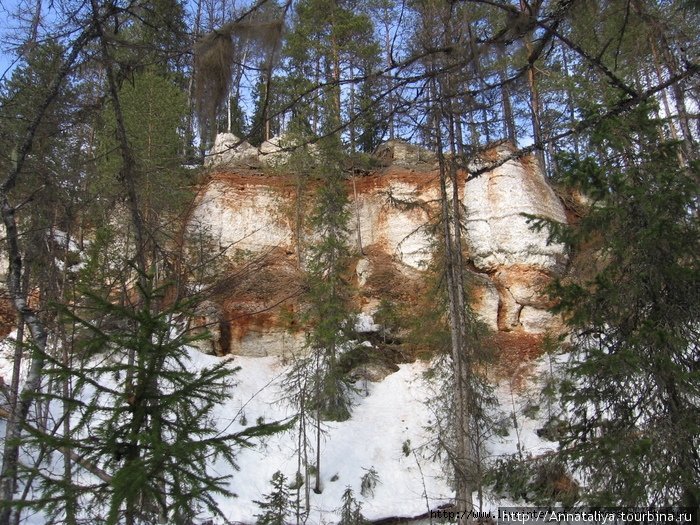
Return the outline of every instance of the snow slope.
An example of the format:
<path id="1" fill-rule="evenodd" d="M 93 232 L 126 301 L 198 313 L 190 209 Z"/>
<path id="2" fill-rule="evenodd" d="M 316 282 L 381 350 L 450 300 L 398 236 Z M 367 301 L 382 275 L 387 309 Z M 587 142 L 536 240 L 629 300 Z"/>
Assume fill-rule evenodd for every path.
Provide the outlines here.
<path id="1" fill-rule="evenodd" d="M 402 450 L 403 443 L 409 438 L 413 447 L 430 439 L 429 427 L 430 415 L 424 401 L 427 392 L 422 383 L 421 375 L 427 365 L 422 363 L 402 364 L 400 370 L 379 383 L 368 383 L 368 396 L 358 396 L 351 420 L 342 423 L 332 422 L 325 424 L 321 462 L 322 494 L 311 493 L 310 524 L 338 521 L 335 512 L 340 505 L 342 494 L 348 485 L 363 502 L 363 513 L 370 519 L 392 516 L 413 516 L 427 511 L 426 501 L 434 508 L 450 499 L 451 491 L 446 483 L 442 465 L 420 458 L 420 469 L 413 455 L 406 456 Z M 296 470 L 296 435 L 292 431 L 267 439 L 259 448 L 242 450 L 238 457 L 240 472 L 236 473 L 231 489 L 239 496 L 234 500 L 220 501 L 228 520 L 248 523 L 258 510 L 253 502 L 269 491 L 269 480 L 278 469 L 293 480 Z M 292 410 L 281 396 L 279 381 L 285 370 L 274 358 L 235 357 L 232 363 L 241 367 L 234 397 L 228 404 L 219 408 L 219 422 L 231 430 L 241 428 L 240 421 L 243 411 L 249 424 L 262 416 L 267 422 L 292 415 Z M 372 497 L 362 498 L 360 491 L 361 478 L 372 467 L 378 472 L 379 482 Z"/>
<path id="2" fill-rule="evenodd" d="M 364 516 L 372 520 L 395 516 L 409 517 L 419 515 L 450 501 L 452 491 L 448 484 L 445 465 L 428 457 L 426 445 L 431 438 L 432 415 L 427 405 L 432 388 L 422 377 L 428 365 L 422 362 L 401 365 L 399 370 L 378 383 L 362 383 L 350 421 L 325 423 L 321 462 L 322 494 L 311 493 L 311 509 L 308 524 L 337 523 L 342 493 L 350 486 L 361 503 Z M 254 502 L 270 491 L 270 478 L 278 470 L 293 480 L 297 469 L 296 434 L 293 430 L 269 437 L 256 447 L 241 450 L 236 458 L 240 470 L 231 472 L 230 466 L 215 463 L 211 465 L 213 473 L 233 475 L 231 488 L 238 497 L 218 500 L 228 522 L 253 523 L 259 510 Z M 268 422 L 293 416 L 293 410 L 281 392 L 280 383 L 287 368 L 276 357 L 233 357 L 230 365 L 240 367 L 231 398 L 216 409 L 215 418 L 222 433 L 235 432 L 253 424 L 261 418 Z M 519 442 L 524 449 L 540 452 L 550 447 L 536 436 L 535 431 L 540 423 L 520 417 L 518 435 L 513 432 L 504 438 L 495 438 L 490 447 L 493 455 L 514 453 Z M 361 477 L 371 468 L 377 472 L 379 480 L 373 495 L 361 496 Z M 215 364 L 219 359 L 191 349 L 192 368 L 199 368 Z M 501 384 L 496 391 L 505 411 L 511 411 L 512 399 L 510 389 Z M 0 374 L 9 379 L 10 360 L 2 359 Z M 485 510 L 495 509 L 500 502 L 487 499 Z M 413 452 L 405 455 L 403 445 L 408 439 Z M 0 435 L 4 435 L 4 422 L 0 421 Z"/>
<path id="3" fill-rule="evenodd" d="M 433 439 L 431 425 L 434 417 L 426 404 L 434 388 L 422 378 L 428 366 L 424 361 L 401 365 L 399 370 L 378 383 L 367 383 L 367 396 L 358 396 L 351 419 L 345 422 L 329 422 L 325 426 L 321 463 L 323 493 L 311 495 L 310 524 L 336 523 L 342 494 L 348 485 L 362 503 L 363 514 L 370 520 L 396 516 L 405 517 L 417 516 L 448 502 L 454 494 L 447 481 L 446 465 L 429 459 L 426 444 Z M 296 434 L 292 431 L 266 439 L 259 448 L 242 450 L 237 458 L 241 470 L 234 474 L 232 489 L 239 496 L 234 500 L 220 501 L 226 517 L 233 522 L 251 523 L 259 510 L 253 502 L 270 491 L 269 481 L 277 469 L 293 480 L 296 470 Z M 286 368 L 275 358 L 234 357 L 231 363 L 241 367 L 233 399 L 217 411 L 220 426 L 232 430 L 243 428 L 239 423 L 243 412 L 249 425 L 260 417 L 270 421 L 290 416 L 293 412 L 282 396 L 279 385 Z M 535 433 L 541 422 L 518 415 L 518 434 L 512 430 L 506 437 L 495 437 L 489 447 L 491 457 L 515 453 L 519 442 L 522 450 L 538 454 L 552 448 L 553 444 L 542 441 Z M 361 477 L 371 468 L 375 468 L 380 480 L 373 495 L 360 496 Z M 511 390 L 502 383 L 495 391 L 505 412 L 512 410 Z M 484 510 L 494 509 L 500 504 L 510 503 L 496 500 L 487 496 Z M 404 455 L 403 445 L 408 439 L 415 454 Z M 216 358 L 199 354 L 199 363 L 213 362 Z M 516 394 L 517 412 L 525 393 L 520 391 Z"/>

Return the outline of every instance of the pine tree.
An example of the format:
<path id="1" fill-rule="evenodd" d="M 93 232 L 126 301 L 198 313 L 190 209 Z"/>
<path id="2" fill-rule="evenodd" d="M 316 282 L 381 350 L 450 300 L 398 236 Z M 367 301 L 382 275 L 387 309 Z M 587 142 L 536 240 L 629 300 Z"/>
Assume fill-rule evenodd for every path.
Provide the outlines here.
<path id="1" fill-rule="evenodd" d="M 347 117 L 354 117 L 357 108 L 352 96 L 347 97 L 342 88 L 342 83 L 348 81 L 354 72 L 359 76 L 363 73 L 369 74 L 379 53 L 371 19 L 359 10 L 360 2 L 340 2 L 333 0 L 304 0 L 296 3 L 293 21 L 293 28 L 287 36 L 284 51 L 299 94 L 310 87 L 311 122 L 315 133 L 319 134 L 330 116 L 335 122 L 334 128 L 347 121 Z M 351 138 L 356 132 L 354 123 L 347 126 Z M 350 81 L 351 91 L 355 89 L 356 81 Z M 326 134 L 333 130 L 325 126 Z M 366 100 L 360 103 L 368 104 Z"/>
<path id="2" fill-rule="evenodd" d="M 279 111 L 276 92 L 274 91 L 277 87 L 275 82 L 270 82 L 271 93 L 266 92 L 268 88 L 267 71 L 262 71 L 253 91 L 254 107 L 248 140 L 253 146 L 259 146 L 262 142 L 280 134 L 281 130 L 278 124 L 279 117 L 273 119 L 271 116 L 276 116 Z"/>
<path id="3" fill-rule="evenodd" d="M 124 83 L 119 93 L 123 121 L 136 164 L 141 213 L 151 235 L 156 236 L 163 225 L 182 209 L 188 198 L 186 173 L 181 167 L 182 162 L 180 137 L 178 131 L 184 120 L 186 109 L 184 93 L 170 80 L 151 71 L 146 71 L 135 76 L 131 82 Z M 124 192 L 119 179 L 122 162 L 116 138 L 116 123 L 113 107 L 106 106 L 103 116 L 104 127 L 98 137 L 101 162 L 98 176 L 90 183 L 103 199 L 110 193 Z"/>
<path id="4" fill-rule="evenodd" d="M 359 151 L 371 154 L 379 145 L 387 132 L 389 117 L 387 107 L 379 99 L 381 85 L 368 79 L 360 87 L 351 116 L 356 121 L 350 124 L 352 129 L 357 128 L 354 132 L 356 136 L 354 145 Z M 372 68 L 366 68 L 366 72 Z"/>

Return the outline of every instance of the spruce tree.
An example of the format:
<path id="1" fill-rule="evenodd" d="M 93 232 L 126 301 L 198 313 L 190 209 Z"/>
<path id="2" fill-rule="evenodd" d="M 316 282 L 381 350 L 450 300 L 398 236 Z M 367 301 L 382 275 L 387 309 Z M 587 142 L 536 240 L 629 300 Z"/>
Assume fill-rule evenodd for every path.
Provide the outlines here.
<path id="1" fill-rule="evenodd" d="M 339 420 L 347 419 L 350 413 L 346 385 L 338 366 L 338 357 L 349 337 L 354 317 L 350 309 L 350 286 L 344 275 L 349 261 L 348 232 L 348 198 L 337 153 L 334 159 L 333 145 L 325 147 L 326 156 L 322 169 L 323 184 L 318 189 L 316 206 L 310 221 L 318 240 L 309 247 L 308 278 L 310 308 L 309 313 L 312 330 L 309 339 L 309 346 L 315 353 L 316 364 L 315 385 L 318 395 L 314 402 L 324 418 Z"/>
<path id="2" fill-rule="evenodd" d="M 337 525 L 363 525 L 367 523 L 361 511 L 362 505 L 355 497 L 353 491 L 350 487 L 347 487 L 342 496 L 342 504 L 339 510 L 340 514 L 340 520 Z"/>
<path id="3" fill-rule="evenodd" d="M 76 327 L 74 353 L 70 366 L 48 354 L 43 356 L 46 361 L 45 377 L 72 381 L 72 399 L 66 400 L 58 393 L 46 391 L 39 398 L 49 403 L 70 402 L 69 418 L 74 421 L 69 434 L 49 434 L 31 426 L 26 445 L 61 451 L 65 459 L 72 457 L 93 478 L 82 476 L 68 483 L 48 472 L 42 463 L 24 466 L 25 475 L 41 478 L 41 491 L 25 504 L 39 508 L 50 517 L 59 517 L 64 499 L 71 498 L 81 504 L 81 514 L 87 518 L 104 519 L 107 524 L 150 524 L 168 520 L 182 524 L 203 509 L 219 515 L 215 495 L 234 496 L 227 487 L 230 476 L 214 475 L 207 465 L 214 456 L 234 466 L 235 447 L 249 444 L 245 433 L 221 436 L 212 419 L 213 408 L 229 398 L 232 375 L 236 372 L 223 361 L 214 366 L 197 370 L 192 363 L 189 345 L 198 339 L 177 322 L 191 313 L 186 302 L 177 302 L 162 308 L 165 287 L 142 290 L 141 300 L 133 304 L 116 304 L 107 296 L 84 289 L 80 306 L 71 311 L 64 309 L 65 321 Z"/>
<path id="4" fill-rule="evenodd" d="M 606 505 L 697 505 L 700 498 L 700 413 L 696 410 L 700 381 L 697 322 L 700 317 L 700 224 L 698 220 L 698 162 L 685 166 L 679 163 L 678 142 L 659 140 L 659 122 L 650 118 L 652 108 L 641 107 L 627 115 L 603 122 L 590 137 L 590 148 L 598 153 L 584 158 L 567 157 L 560 162 L 568 184 L 587 195 L 591 203 L 580 223 L 569 228 L 554 227 L 554 237 L 567 243 L 580 258 L 582 251 L 598 269 L 592 277 L 578 276 L 558 284 L 555 291 L 572 330 L 570 359 L 562 387 L 564 434 L 560 437 L 561 455 L 584 481 L 584 498 L 592 503 Z"/>
<path id="5" fill-rule="evenodd" d="M 348 200 L 340 163 L 341 153 L 335 137 L 322 141 L 322 162 L 318 162 L 316 174 L 322 176 L 322 184 L 317 191 L 315 207 L 309 222 L 316 237 L 308 248 L 307 270 L 308 308 L 305 316 L 310 328 L 307 340 L 308 355 L 299 361 L 290 378 L 292 384 L 300 384 L 293 378 L 301 374 L 306 377 L 305 386 L 306 397 L 298 399 L 303 411 L 313 413 L 315 422 L 316 481 L 314 491 L 321 493 L 321 421 L 325 419 L 341 421 L 350 418 L 350 387 L 339 364 L 339 357 L 350 338 L 354 323 L 354 316 L 350 303 L 350 283 L 344 278 L 349 258 L 348 237 Z"/>
<path id="6" fill-rule="evenodd" d="M 291 513 L 294 503 L 290 495 L 286 476 L 279 471 L 273 474 L 271 481 L 272 491 L 268 494 L 264 496 L 264 501 L 254 501 L 261 510 L 262 514 L 256 514 L 256 525 L 286 525 L 286 519 Z"/>

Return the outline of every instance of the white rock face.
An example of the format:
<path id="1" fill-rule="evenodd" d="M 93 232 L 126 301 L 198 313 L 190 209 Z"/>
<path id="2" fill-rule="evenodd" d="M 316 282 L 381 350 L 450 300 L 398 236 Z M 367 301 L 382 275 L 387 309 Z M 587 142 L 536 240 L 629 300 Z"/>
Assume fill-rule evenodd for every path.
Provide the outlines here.
<path id="1" fill-rule="evenodd" d="M 496 324 L 499 330 L 519 330 L 539 334 L 556 328 L 558 320 L 546 311 L 549 305 L 544 291 L 552 276 L 563 271 L 567 259 L 564 245 L 558 244 L 547 244 L 547 230 L 533 231 L 525 214 L 565 223 L 566 219 L 564 207 L 547 182 L 533 157 L 516 160 L 510 160 L 495 169 L 467 182 L 465 186 L 466 234 L 470 258 L 477 270 L 488 274 L 497 291 L 499 300 Z M 501 147 L 492 152 L 500 160 L 512 152 L 508 147 Z M 489 325 L 493 325 L 493 317 L 479 313 Z"/>
<path id="2" fill-rule="evenodd" d="M 566 221 L 565 210 L 532 159 L 511 161 L 465 184 L 466 255 L 472 272 L 472 308 L 492 330 L 540 334 L 561 329 L 561 321 L 546 311 L 551 305 L 544 292 L 552 277 L 565 268 L 566 256 L 563 245 L 547 245 L 547 233 L 530 231 L 525 214 L 541 216 L 562 222 Z M 219 334 L 229 345 L 220 344 L 223 351 L 252 356 L 289 354 L 303 349 L 304 338 L 298 325 L 283 327 L 293 317 L 274 309 L 294 294 L 294 289 L 301 284 L 302 271 L 296 258 L 295 232 L 290 212 L 295 192 L 293 182 L 284 175 L 261 175 L 246 171 L 232 171 L 216 174 L 202 190 L 191 219 L 191 227 L 202 227 L 233 258 L 242 251 L 254 255 L 273 254 L 276 266 L 265 275 L 255 275 L 240 298 L 229 297 L 220 318 L 230 329 Z M 361 290 L 358 307 L 362 314 L 358 330 L 376 331 L 372 315 L 386 291 L 400 289 L 400 297 L 410 297 L 412 289 L 418 290 L 422 272 L 430 262 L 434 243 L 426 227 L 436 210 L 439 193 L 435 174 L 391 168 L 382 173 L 356 178 L 348 183 L 350 226 L 348 241 L 358 258 L 354 271 Z M 272 155 L 279 153 L 280 142 L 273 140 L 261 147 Z M 294 311 L 304 311 L 303 303 L 289 306 Z M 250 314 L 243 323 L 239 310 Z M 307 240 L 314 237 L 310 232 L 304 232 Z M 358 232 L 361 239 L 361 252 L 358 248 Z"/>
<path id="3" fill-rule="evenodd" d="M 562 324 L 561 319 L 547 311 L 528 306 L 524 306 L 521 311 L 519 319 L 520 322 L 524 331 L 531 333 L 538 334 L 560 329 Z"/>
<path id="4" fill-rule="evenodd" d="M 566 259 L 564 246 L 560 244 L 547 244 L 547 231 L 532 231 L 524 214 L 539 216 L 559 222 L 567 222 L 563 206 L 552 190 L 546 183 L 543 175 L 533 159 L 525 161 L 512 160 L 466 183 L 464 198 L 466 213 L 467 238 L 472 259 L 477 268 L 484 271 L 491 271 L 503 266 L 522 265 L 554 272 L 562 270 Z M 508 155 L 508 150 L 500 150 L 499 155 Z"/>
<path id="5" fill-rule="evenodd" d="M 205 167 L 243 167 L 254 166 L 258 164 L 258 150 L 232 133 L 221 133 L 216 136 L 214 145 L 211 151 L 205 156 Z"/>
<path id="6" fill-rule="evenodd" d="M 194 211 L 190 222 L 193 227 L 200 226 L 223 248 L 231 249 L 230 254 L 238 250 L 244 250 L 259 253 L 274 247 L 292 248 L 291 226 L 279 214 L 279 198 L 271 187 L 259 185 L 240 187 L 217 180 L 210 182 Z"/>
<path id="7" fill-rule="evenodd" d="M 192 226 L 200 225 L 222 247 L 229 247 L 233 250 L 246 250 L 256 253 L 275 247 L 291 251 L 293 247 L 293 227 L 282 211 L 287 204 L 284 196 L 271 187 L 260 184 L 241 186 L 214 179 L 208 186 L 200 198 L 190 221 Z M 428 217 L 426 213 L 419 208 L 406 211 L 392 206 L 389 202 L 384 189 L 358 196 L 358 206 L 351 202 L 350 209 L 351 213 L 349 242 L 354 246 L 357 241 L 357 211 L 359 211 L 359 222 L 363 247 L 377 245 L 407 266 L 418 269 L 424 268 L 430 259 L 430 239 L 424 228 Z M 419 194 L 414 186 L 404 183 L 391 184 L 393 197 L 412 202 L 425 199 L 429 196 Z"/>
<path id="8" fill-rule="evenodd" d="M 379 242 L 384 242 L 389 251 L 397 260 L 410 267 L 418 269 L 425 268 L 431 257 L 431 240 L 425 229 L 428 219 L 427 213 L 420 208 L 404 209 L 391 205 L 384 192 L 373 196 L 377 206 L 383 210 L 383 219 L 376 227 L 378 234 Z M 420 191 L 415 185 L 399 181 L 390 183 L 389 188 L 390 193 L 393 198 L 408 203 L 424 202 L 431 197 Z"/>
<path id="9" fill-rule="evenodd" d="M 368 278 L 371 273 L 371 264 L 369 260 L 365 258 L 362 258 L 358 260 L 356 267 L 356 273 L 358 281 L 359 286 L 364 286 L 366 283 Z"/>
<path id="10" fill-rule="evenodd" d="M 490 330 L 498 331 L 498 316 L 500 300 L 498 290 L 491 280 L 480 274 L 473 274 L 470 284 L 471 288 L 471 304 L 474 311 Z"/>
<path id="11" fill-rule="evenodd" d="M 283 329 L 270 329 L 263 331 L 248 331 L 241 339 L 232 338 L 230 350 L 233 354 L 238 355 L 254 357 L 280 356 L 287 357 L 298 354 L 302 351 L 305 343 L 305 339 L 303 334 L 295 333 L 291 333 Z"/>

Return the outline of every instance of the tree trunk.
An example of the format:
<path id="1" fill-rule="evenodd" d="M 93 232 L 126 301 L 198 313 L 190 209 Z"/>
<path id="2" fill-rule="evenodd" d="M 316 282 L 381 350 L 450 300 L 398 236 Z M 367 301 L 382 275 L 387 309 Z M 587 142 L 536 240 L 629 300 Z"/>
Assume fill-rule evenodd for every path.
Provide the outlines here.
<path id="1" fill-rule="evenodd" d="M 3 466 L 0 476 L 2 483 L 2 500 L 7 503 L 11 502 L 17 489 L 16 468 L 16 462 L 17 458 L 15 440 L 19 439 L 20 431 L 20 423 L 17 412 L 19 388 L 19 379 L 21 372 L 21 363 L 23 352 L 22 347 L 24 339 L 24 324 L 19 314 L 17 318 L 18 322 L 17 337 L 15 346 L 13 366 L 13 373 L 11 382 L 9 414 L 6 423 L 3 452 Z M 9 524 L 12 509 L 9 507 L 0 509 L 0 523 Z M 10 458 L 14 461 L 14 465 L 10 462 Z M 19 516 L 19 510 L 16 511 Z"/>
<path id="2" fill-rule="evenodd" d="M 320 448 L 321 442 L 321 400 L 320 395 L 321 387 L 320 354 L 319 356 L 320 350 L 316 348 L 316 387 L 316 401 L 317 405 L 316 410 L 316 465 L 315 486 L 313 490 L 317 494 L 321 494 L 322 490 L 320 478 L 321 476 L 321 452 Z"/>
<path id="3" fill-rule="evenodd" d="M 504 137 L 517 148 L 517 139 L 514 115 L 511 100 L 510 89 L 507 80 L 508 76 L 507 75 L 506 66 L 499 69 L 498 73 L 499 77 L 502 106 L 503 108 L 503 116 L 504 122 L 503 129 Z M 503 60 L 503 50 L 499 46 L 499 58 Z"/>
<path id="4" fill-rule="evenodd" d="M 445 277 L 447 286 L 451 349 L 454 377 L 455 414 L 454 424 L 456 441 L 449 453 L 454 470 L 456 489 L 456 507 L 461 516 L 459 523 L 466 523 L 465 517 L 472 509 L 472 494 L 474 490 L 470 471 L 473 460 L 469 435 L 469 422 L 470 418 L 468 366 L 465 339 L 465 311 L 462 272 L 458 186 L 454 140 L 454 120 L 448 115 L 450 134 L 449 138 L 451 155 L 449 166 L 443 152 L 444 142 L 442 135 L 441 118 L 446 111 L 436 108 L 434 112 L 434 131 L 436 139 L 436 149 L 440 171 L 440 194 L 442 214 L 442 232 L 445 254 Z M 450 108 L 452 102 L 438 99 L 437 84 L 433 81 L 433 100 L 438 100 Z M 451 179 L 453 202 L 451 207 L 447 179 Z"/>
<path id="5" fill-rule="evenodd" d="M 29 37 L 28 42 L 32 48 L 37 45 L 38 37 L 38 31 L 41 20 L 42 0 L 36 0 L 35 9 L 32 16 L 32 20 L 30 28 L 30 33 Z"/>
<path id="6" fill-rule="evenodd" d="M 567 104 L 569 116 L 569 126 L 573 128 L 578 123 L 575 114 L 575 108 L 573 91 L 567 82 L 566 92 L 567 90 Z M 565 78 L 571 78 L 567 49 L 566 46 L 562 46 L 562 60 Z M 580 151 L 578 135 L 574 134 L 572 137 L 573 146 L 576 157 L 579 157 Z"/>
<path id="7" fill-rule="evenodd" d="M 139 273 L 138 280 L 141 286 L 142 293 L 147 289 L 148 281 L 146 275 L 148 268 L 147 258 L 150 253 L 145 224 L 141 212 L 137 189 L 137 164 L 128 140 L 122 109 L 113 67 L 113 60 L 109 52 L 101 22 L 97 18 L 99 7 L 95 0 L 91 0 L 95 24 L 100 42 L 100 46 L 106 74 L 110 101 L 112 103 L 116 126 L 116 136 L 122 163 L 120 174 L 120 179 L 126 190 L 128 207 L 130 212 L 136 243 L 136 250 L 135 257 L 137 268 Z"/>
<path id="8" fill-rule="evenodd" d="M 189 147 L 193 146 L 195 136 L 194 123 L 194 119 L 195 109 L 194 104 L 195 82 L 194 84 L 196 62 L 193 56 L 190 64 L 191 74 L 188 81 L 187 96 L 187 108 L 188 108 L 186 120 L 186 136 L 183 142 L 183 158 L 189 159 L 188 151 Z M 193 32 L 193 41 L 196 42 L 200 36 L 202 8 L 202 0 L 197 0 Z"/>
<path id="9" fill-rule="evenodd" d="M 361 227 L 360 210 L 360 206 L 356 184 L 356 178 L 354 174 L 351 177 L 353 189 L 356 224 L 357 233 L 356 237 L 357 241 L 357 250 L 360 255 L 364 255 L 362 240 Z"/>
<path id="10" fill-rule="evenodd" d="M 544 152 L 541 148 L 541 144 L 543 137 L 541 118 L 540 97 L 535 67 L 534 63 L 529 62 L 527 71 L 527 80 L 530 96 L 531 119 L 532 123 L 533 141 L 537 147 L 536 151 L 536 155 L 540 163 L 541 168 L 546 171 L 547 167 Z M 533 31 L 529 30 L 523 37 L 526 50 L 527 51 L 528 61 L 532 59 L 534 50 L 533 41 Z M 520 8 L 523 13 L 531 10 L 525 0 L 520 0 Z"/>
<path id="11" fill-rule="evenodd" d="M 94 26 L 91 24 L 83 30 L 74 42 L 70 51 L 48 88 L 46 96 L 37 107 L 35 115 L 28 126 L 23 140 L 15 151 L 9 173 L 0 186 L 0 211 L 6 230 L 6 242 L 9 264 L 7 279 L 8 293 L 22 324 L 28 328 L 35 349 L 32 355 L 26 380 L 22 392 L 17 398 L 17 404 L 6 427 L 6 439 L 4 448 L 2 468 L 0 472 L 0 496 L 6 505 L 0 510 L 0 525 L 9 525 L 11 510 L 10 504 L 13 499 L 17 481 L 20 429 L 25 422 L 35 394 L 40 389 L 47 337 L 45 327 L 35 311 L 29 306 L 22 286 L 23 262 L 19 244 L 20 235 L 18 230 L 14 207 L 10 204 L 9 193 L 15 186 L 34 143 L 36 134 L 49 106 L 57 97 L 64 81 L 83 49 L 94 36 Z M 109 16 L 109 10 L 101 16 Z"/>
<path id="12" fill-rule="evenodd" d="M 389 118 L 388 126 L 389 140 L 394 140 L 395 136 L 395 118 L 394 113 L 395 109 L 394 104 L 394 83 L 391 75 L 386 75 L 386 87 Z M 392 49 L 392 45 L 390 35 L 392 21 L 390 13 L 384 11 L 382 14 L 382 19 L 384 27 L 384 42 L 385 66 L 388 70 L 393 66 Z"/>
<path id="13" fill-rule="evenodd" d="M 660 63 L 659 54 L 660 50 L 665 65 L 670 77 L 678 75 L 679 71 L 678 62 L 673 53 L 672 48 L 667 38 L 664 28 L 654 16 L 646 12 L 640 0 L 632 0 L 632 5 L 637 14 L 643 19 L 654 29 L 654 34 L 659 38 L 659 47 L 650 39 L 651 48 L 655 64 Z M 673 82 L 670 87 L 672 97 L 677 114 L 677 120 L 681 133 L 683 153 L 687 162 L 697 159 L 697 153 L 694 146 L 694 139 L 690 127 L 690 118 L 686 105 L 684 93 L 680 82 Z"/>

